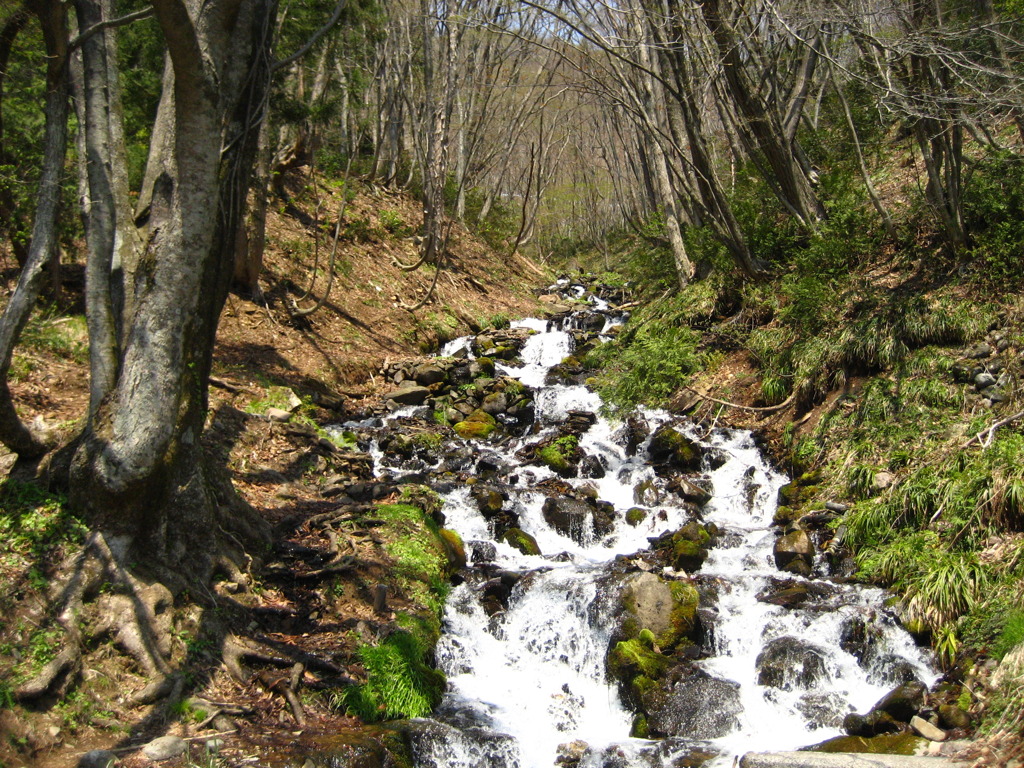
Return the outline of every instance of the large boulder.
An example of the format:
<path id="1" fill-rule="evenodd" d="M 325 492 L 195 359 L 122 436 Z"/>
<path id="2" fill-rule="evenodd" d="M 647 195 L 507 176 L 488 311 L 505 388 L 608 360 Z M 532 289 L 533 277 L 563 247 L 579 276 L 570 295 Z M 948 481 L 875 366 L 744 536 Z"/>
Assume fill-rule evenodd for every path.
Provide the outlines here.
<path id="1" fill-rule="evenodd" d="M 656 644 L 664 651 L 699 641 L 701 627 L 697 612 L 700 595 L 690 579 L 682 579 L 669 581 L 651 572 L 640 572 L 629 575 L 624 582 L 620 596 L 621 610 L 621 631 L 628 638 L 638 637 L 641 631 L 647 630 L 653 634 Z"/>
<path id="2" fill-rule="evenodd" d="M 801 529 L 796 529 L 779 537 L 776 541 L 774 547 L 774 559 L 776 567 L 781 570 L 806 577 L 811 575 L 814 556 L 814 545 L 808 533 Z"/>
<path id="3" fill-rule="evenodd" d="M 760 685 L 789 691 L 795 687 L 808 689 L 828 676 L 825 651 L 812 643 L 790 636 L 784 636 L 769 641 L 756 659 L 757 681 Z"/>
<path id="4" fill-rule="evenodd" d="M 598 537 L 606 535 L 614 528 L 613 509 L 609 503 L 595 500 L 583 500 L 564 495 L 546 497 L 542 510 L 544 519 L 555 531 L 582 545 L 588 545 Z"/>
<path id="5" fill-rule="evenodd" d="M 670 684 L 650 687 L 641 697 L 643 708 L 646 713 L 650 736 L 683 736 L 693 739 L 711 739 L 723 737 L 738 727 L 741 710 L 739 684 L 717 678 L 697 668 L 679 668 L 672 673 L 681 673 Z"/>

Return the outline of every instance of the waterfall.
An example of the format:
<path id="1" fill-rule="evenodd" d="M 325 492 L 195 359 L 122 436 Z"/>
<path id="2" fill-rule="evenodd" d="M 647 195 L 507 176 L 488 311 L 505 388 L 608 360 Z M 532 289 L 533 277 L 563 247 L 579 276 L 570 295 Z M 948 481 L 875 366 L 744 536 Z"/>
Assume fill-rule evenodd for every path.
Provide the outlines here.
<path id="1" fill-rule="evenodd" d="M 710 765 L 732 765 L 734 755 L 749 751 L 793 749 L 840 734 L 837 724 L 845 712 L 865 710 L 907 675 L 931 684 L 936 676 L 926 657 L 886 610 L 883 592 L 857 585 L 822 582 L 805 607 L 784 607 L 758 598 L 781 583 L 813 583 L 775 569 L 773 519 L 779 489 L 788 479 L 772 468 L 747 431 L 717 429 L 708 433 L 663 411 L 644 409 L 640 415 L 651 430 L 670 422 L 718 459 L 701 471 L 712 496 L 702 510 L 703 523 L 712 523 L 722 532 L 696 577 L 709 640 L 694 666 L 739 694 L 740 711 L 726 735 L 694 740 L 683 734 L 661 740 L 630 739 L 633 715 L 607 677 L 605 665 L 614 622 L 602 592 L 623 557 L 649 549 L 652 539 L 680 528 L 694 513 L 677 494 L 663 493 L 639 500 L 636 489 L 657 480 L 644 444 L 630 452 L 622 425 L 601 416 L 599 396 L 580 384 L 545 384 L 549 370 L 573 352 L 572 318 L 559 323 L 529 319 L 512 325 L 534 331 L 520 352 L 521 363 L 498 364 L 499 371 L 535 389 L 536 422 L 533 433 L 496 447 L 484 441 L 473 444 L 478 456 L 495 456 L 507 509 L 514 512 L 520 528 L 535 539 L 543 555 L 528 555 L 495 537 L 491 522 L 479 511 L 467 484 L 443 493 L 445 522 L 466 540 L 474 573 L 452 591 L 445 610 L 436 663 L 448 677 L 448 692 L 434 717 L 424 721 L 414 744 L 419 768 L 548 768 L 554 765 L 668 767 L 704 754 Z M 519 463 L 516 453 L 557 433 L 560 423 L 581 411 L 595 416 L 579 435 L 579 448 L 603 469 L 593 477 L 560 480 L 609 504 L 615 510 L 610 526 L 568 531 L 551 526 L 545 514 L 546 489 L 537 486 L 558 478 L 547 466 Z M 766 685 L 758 661 L 768 648 L 785 652 L 789 643 L 804 657 L 791 677 Z M 850 627 L 870 626 L 872 635 L 868 657 L 848 642 Z M 376 469 L 401 475 L 400 467 L 375 448 Z M 621 321 L 598 299 L 589 310 L 606 313 L 602 333 Z M 469 339 L 447 344 L 443 354 L 470 354 Z M 585 291 L 564 282 L 554 288 L 578 298 Z M 643 520 L 626 521 L 625 512 L 634 507 L 645 511 Z M 409 409 L 391 415 L 395 423 L 415 413 Z M 705 609 L 705 594 L 716 596 Z"/>

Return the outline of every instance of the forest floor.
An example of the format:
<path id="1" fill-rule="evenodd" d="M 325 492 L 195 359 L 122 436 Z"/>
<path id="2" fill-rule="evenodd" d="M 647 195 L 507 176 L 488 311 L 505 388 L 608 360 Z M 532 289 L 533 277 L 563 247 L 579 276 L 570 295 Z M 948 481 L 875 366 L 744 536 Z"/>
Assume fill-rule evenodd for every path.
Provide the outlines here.
<path id="1" fill-rule="evenodd" d="M 380 412 L 380 368 L 389 360 L 420 356 L 450 339 L 539 311 L 535 289 L 550 282 L 550 275 L 527 259 L 495 251 L 457 226 L 451 234 L 446 262 L 430 301 L 414 312 L 406 308 L 424 298 L 434 275 L 432 269 L 404 270 L 418 258 L 414 235 L 421 217 L 419 204 L 407 194 L 365 189 L 347 203 L 332 291 L 320 310 L 301 318 L 293 310 L 314 305 L 323 289 L 341 191 L 321 188 L 318 198 L 296 186 L 294 204 L 271 211 L 260 298 L 230 294 L 220 322 L 210 392 L 207 446 L 226 465 L 235 488 L 276 530 L 275 552 L 315 553 L 325 549 L 324 534 L 309 519 L 339 508 L 330 485 L 369 478 L 366 456 L 327 438 L 322 427 Z M 73 547 L 75 523 L 60 503 L 7 480 L 0 499 L 12 522 L 0 532 L 10 551 L 0 556 L 0 710 L 0 768 L 70 768 L 92 749 L 113 749 L 125 768 L 150 764 L 138 749 L 156 736 L 177 735 L 187 739 L 190 752 L 164 765 L 243 765 L 269 758 L 284 763 L 297 745 L 354 723 L 335 699 L 304 694 L 302 726 L 268 674 L 255 675 L 244 685 L 224 672 L 216 642 L 228 635 L 258 637 L 264 648 L 278 646 L 328 667 L 327 659 L 352 659 L 331 670 L 342 678 L 360 676 L 357 648 L 361 640 L 386 633 L 406 606 L 400 589 L 391 589 L 387 608 L 375 611 L 373 586 L 393 579 L 393 560 L 386 552 L 387 528 L 356 532 L 347 538 L 356 567 L 327 582 L 255 575 L 245 600 L 222 594 L 237 609 L 216 633 L 197 625 L 186 604 L 176 606 L 174 658 L 187 695 L 170 704 L 139 705 L 131 699 L 149 680 L 109 643 L 86 654 L 81 684 L 60 698 L 22 707 L 13 700 L 14 681 L 57 654 L 55 635 L 46 628 L 47 582 Z M 87 341 L 81 301 L 82 268 L 73 257 L 65 267 L 62 295 L 32 319 L 11 367 L 10 386 L 22 417 L 69 438 L 80 429 L 88 397 Z M 18 276 L 12 261 L 0 262 L 2 282 L 9 292 Z M 215 763 L 206 748 L 212 737 L 221 741 Z M 6 476 L 15 456 L 0 455 L 0 468 Z M 272 418 L 275 406 L 292 414 Z M 319 224 L 308 212 L 321 210 Z"/>

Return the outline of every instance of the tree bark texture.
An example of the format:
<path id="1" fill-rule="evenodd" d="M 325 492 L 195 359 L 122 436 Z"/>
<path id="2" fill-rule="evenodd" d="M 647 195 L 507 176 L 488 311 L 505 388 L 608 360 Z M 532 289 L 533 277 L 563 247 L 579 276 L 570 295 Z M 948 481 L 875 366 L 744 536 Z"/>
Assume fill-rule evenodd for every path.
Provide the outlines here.
<path id="1" fill-rule="evenodd" d="M 154 136 L 165 144 L 150 153 L 159 168 L 147 171 L 146 241 L 130 286 L 131 311 L 122 318 L 115 379 L 91 418 L 71 467 L 71 499 L 107 533 L 130 536 L 137 551 L 166 564 L 179 563 L 194 546 L 203 551 L 217 534 L 216 504 L 199 444 L 207 408 L 207 385 L 217 324 L 233 272 L 236 233 L 242 215 L 269 75 L 269 49 L 276 7 L 272 0 L 157 0 L 153 7 L 168 45 L 170 68 L 164 83 L 173 86 L 173 98 L 162 98 Z M 111 273 L 100 264 L 97 280 Z"/>

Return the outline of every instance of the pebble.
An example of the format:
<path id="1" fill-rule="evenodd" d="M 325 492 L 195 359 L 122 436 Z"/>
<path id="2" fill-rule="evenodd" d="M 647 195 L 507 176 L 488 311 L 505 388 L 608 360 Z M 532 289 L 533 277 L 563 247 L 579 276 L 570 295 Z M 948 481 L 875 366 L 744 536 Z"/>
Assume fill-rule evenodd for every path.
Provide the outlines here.
<path id="1" fill-rule="evenodd" d="M 142 752 L 146 757 L 153 761 L 162 761 L 174 758 L 184 753 L 187 748 L 187 743 L 181 738 L 176 736 L 168 735 L 155 739 L 144 746 Z"/>
<path id="2" fill-rule="evenodd" d="M 213 737 L 205 741 L 205 747 L 209 753 L 219 753 L 223 748 L 225 743 L 224 740 L 218 737 Z"/>

